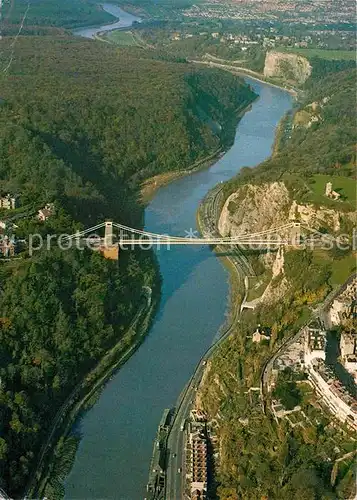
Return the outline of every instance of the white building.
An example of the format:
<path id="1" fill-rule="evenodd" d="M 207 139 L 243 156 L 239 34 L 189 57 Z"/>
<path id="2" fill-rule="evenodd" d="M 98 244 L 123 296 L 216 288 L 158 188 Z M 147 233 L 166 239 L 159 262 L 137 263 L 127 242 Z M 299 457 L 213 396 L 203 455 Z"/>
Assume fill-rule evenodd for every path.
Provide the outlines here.
<path id="1" fill-rule="evenodd" d="M 0 197 L 0 209 L 12 210 L 16 208 L 17 208 L 17 197 L 10 194 L 5 195 L 7 196 Z"/>
<path id="2" fill-rule="evenodd" d="M 357 430 L 357 402 L 349 395 L 347 395 L 340 382 L 330 376 L 324 364 L 321 360 L 315 359 L 310 364 L 308 368 L 309 379 L 316 391 L 321 397 L 323 401 L 336 418 L 345 423 L 352 429 Z"/>
<path id="3" fill-rule="evenodd" d="M 305 334 L 305 345 L 304 362 L 307 367 L 311 365 L 312 361 L 315 359 L 319 359 L 325 361 L 326 357 L 325 351 L 326 345 L 326 332 L 317 328 L 313 328 L 307 327 Z"/>
<path id="4" fill-rule="evenodd" d="M 43 222 L 45 221 L 54 214 L 55 209 L 54 204 L 50 203 L 48 204 L 46 204 L 45 207 L 39 210 L 37 215 L 37 219 Z"/>

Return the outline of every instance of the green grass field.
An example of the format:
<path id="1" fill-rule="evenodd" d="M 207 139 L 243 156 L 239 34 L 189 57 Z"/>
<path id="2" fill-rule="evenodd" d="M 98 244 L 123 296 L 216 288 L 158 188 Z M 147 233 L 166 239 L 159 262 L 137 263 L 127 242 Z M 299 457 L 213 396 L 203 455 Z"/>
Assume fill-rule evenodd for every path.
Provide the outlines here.
<path id="1" fill-rule="evenodd" d="M 119 46 L 139 46 L 138 42 L 131 32 L 129 31 L 114 30 L 114 31 L 109 32 L 105 37 L 106 40 Z"/>
<path id="2" fill-rule="evenodd" d="M 332 182 L 332 186 L 335 191 L 341 194 L 341 200 L 350 204 L 354 208 L 356 207 L 357 193 L 356 194 L 357 187 L 357 183 L 352 177 L 337 176 L 323 175 L 317 174 L 312 177 L 312 182 L 309 182 L 309 187 L 313 193 L 313 201 L 320 203 L 326 201 L 325 192 L 326 182 Z"/>
<path id="3" fill-rule="evenodd" d="M 328 60 L 356 60 L 356 55 L 355 51 L 339 50 L 314 49 L 290 47 L 276 47 L 275 50 L 279 52 L 285 52 L 298 54 L 307 58 L 317 57 Z"/>
<path id="4" fill-rule="evenodd" d="M 256 299 L 261 297 L 272 278 L 272 274 L 269 270 L 262 276 L 249 278 L 249 289 L 247 297 L 248 302 Z"/>
<path id="5" fill-rule="evenodd" d="M 332 266 L 332 272 L 331 276 L 330 281 L 332 285 L 339 285 L 343 284 L 352 273 L 356 271 L 357 265 L 356 254 L 353 253 L 343 258 L 333 261 Z"/>

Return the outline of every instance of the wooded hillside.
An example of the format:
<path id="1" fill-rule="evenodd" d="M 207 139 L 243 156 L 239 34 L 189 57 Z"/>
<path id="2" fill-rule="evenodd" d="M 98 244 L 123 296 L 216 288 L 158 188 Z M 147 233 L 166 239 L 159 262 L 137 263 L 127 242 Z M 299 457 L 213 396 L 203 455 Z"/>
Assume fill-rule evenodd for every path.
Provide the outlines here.
<path id="1" fill-rule="evenodd" d="M 16 234 L 26 239 L 30 233 L 71 233 L 82 225 L 91 226 L 107 218 L 133 225 L 142 224 L 143 208 L 137 201 L 141 181 L 156 173 L 183 169 L 233 140 L 238 108 L 248 105 L 255 96 L 239 79 L 225 73 L 197 70 L 186 65 L 154 60 L 143 51 L 129 52 L 91 41 L 61 35 L 57 37 L 20 37 L 14 44 L 14 51 L 5 49 L 0 58 L 1 70 L 0 141 L 0 191 L 18 194 L 19 202 Z M 30 259 L 24 253 L 19 261 L 0 262 L 0 484 L 10 495 L 19 496 L 32 472 L 40 446 L 47 435 L 56 412 L 75 385 L 120 338 L 140 306 L 143 284 L 156 288 L 157 280 L 150 252 L 123 254 L 118 265 L 90 252 L 52 250 L 40 252 Z M 56 214 L 43 223 L 35 219 L 36 211 L 50 201 L 56 204 Z M 1 210 L 0 218 L 6 220 L 13 215 L 12 211 Z M 211 125 L 220 122 L 222 129 Z"/>

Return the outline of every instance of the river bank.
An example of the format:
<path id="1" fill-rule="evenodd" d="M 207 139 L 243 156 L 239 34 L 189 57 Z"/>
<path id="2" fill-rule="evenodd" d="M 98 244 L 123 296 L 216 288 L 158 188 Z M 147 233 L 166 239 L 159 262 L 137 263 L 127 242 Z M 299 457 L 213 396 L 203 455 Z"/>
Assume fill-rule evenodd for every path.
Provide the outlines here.
<path id="1" fill-rule="evenodd" d="M 102 389 L 115 371 L 119 369 L 140 346 L 149 330 L 159 303 L 159 295 L 150 289 L 145 291 L 142 304 L 136 313 L 126 332 L 119 340 L 73 390 L 58 412 L 55 419 L 50 433 L 42 448 L 37 465 L 26 488 L 25 497 L 47 497 L 46 491 L 50 483 L 56 484 L 62 480 L 54 475 L 50 466 L 53 460 L 48 455 L 56 455 L 58 444 L 70 435 L 72 426 L 84 409 L 88 409 L 94 402 L 92 398 Z"/>
<path id="2" fill-rule="evenodd" d="M 110 23 L 106 25 L 98 26 L 90 26 L 78 28 L 72 30 L 72 34 L 76 36 L 82 36 L 82 37 L 94 39 L 102 33 L 108 32 L 117 29 L 127 28 L 133 25 L 134 22 L 141 22 L 142 19 L 123 10 L 117 5 L 109 3 L 101 3 L 100 5 L 102 9 L 113 16 L 114 20 Z"/>
<path id="3" fill-rule="evenodd" d="M 261 73 L 256 72 L 247 68 L 237 66 L 233 66 L 228 64 L 222 64 L 211 61 L 193 60 L 189 59 L 188 62 L 195 64 L 219 68 L 223 70 L 228 71 L 239 76 L 247 76 L 252 80 L 280 89 L 289 93 L 295 98 L 297 98 L 299 94 L 297 89 L 289 85 L 284 86 L 276 83 L 272 82 Z"/>
<path id="4" fill-rule="evenodd" d="M 199 360 L 217 337 L 217 333 L 228 319 L 229 279 L 228 271 L 207 247 L 176 247 L 168 251 L 162 249 L 157 251 L 162 279 L 162 293 L 160 306 L 149 334 L 142 345 L 105 387 L 96 404 L 78 424 L 82 437 L 72 470 L 66 482 L 66 498 L 100 497 L 125 499 L 144 497 L 154 437 L 164 408 L 172 407 L 196 367 Z M 291 106 L 291 97 L 278 89 L 248 80 L 259 97 L 239 122 L 234 143 L 230 149 L 212 166 L 175 180 L 157 191 L 145 210 L 145 228 L 151 232 L 165 234 L 183 235 L 189 230 L 195 231 L 197 208 L 207 192 L 222 181 L 228 180 L 237 173 L 242 166 L 255 166 L 270 155 L 276 127 L 282 117 Z M 110 483 L 105 479 L 112 476 Z"/>
<path id="5" fill-rule="evenodd" d="M 168 172 L 154 176 L 144 181 L 140 191 L 142 203 L 145 205 L 149 203 L 155 195 L 158 190 L 163 187 L 176 180 L 199 171 L 210 168 L 215 163 L 229 150 L 229 147 L 224 147 L 222 144 L 219 148 L 205 157 L 184 170 L 172 172 Z M 254 102 L 253 101 L 235 110 L 235 115 L 237 119 L 236 126 L 237 127 L 244 114 L 250 110 Z M 256 99 L 260 97 L 257 95 Z"/>

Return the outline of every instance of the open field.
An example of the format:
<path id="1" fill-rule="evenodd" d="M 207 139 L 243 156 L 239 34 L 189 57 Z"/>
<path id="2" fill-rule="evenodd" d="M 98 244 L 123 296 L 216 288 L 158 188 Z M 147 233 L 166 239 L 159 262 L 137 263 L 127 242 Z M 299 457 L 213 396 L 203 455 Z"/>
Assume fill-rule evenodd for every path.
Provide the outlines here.
<path id="1" fill-rule="evenodd" d="M 316 49 L 289 47 L 279 47 L 279 46 L 275 48 L 276 51 L 292 53 L 298 54 L 307 58 L 317 57 L 328 60 L 356 60 L 356 55 L 354 51 L 339 50 Z"/>
<path id="2" fill-rule="evenodd" d="M 249 289 L 247 297 L 248 302 L 256 299 L 261 297 L 272 278 L 272 274 L 270 270 L 265 272 L 263 276 L 255 277 L 249 277 Z"/>
<path id="3" fill-rule="evenodd" d="M 334 260 L 332 266 L 332 272 L 331 276 L 330 281 L 332 285 L 339 285 L 343 284 L 352 273 L 356 270 L 357 266 L 357 256 L 355 252 L 348 255 L 342 259 Z"/>
<path id="4" fill-rule="evenodd" d="M 312 192 L 313 201 L 320 202 L 324 201 L 326 199 L 324 195 L 327 182 L 332 182 L 332 186 L 335 191 L 341 194 L 341 198 L 343 202 L 348 202 L 352 207 L 356 207 L 357 195 L 356 191 L 357 187 L 356 180 L 350 177 L 340 176 L 336 176 L 317 174 L 312 177 L 312 181 L 308 184 Z M 334 202 L 338 204 L 340 202 Z"/>
<path id="5" fill-rule="evenodd" d="M 133 36 L 132 32 L 128 31 L 115 30 L 110 32 L 105 36 L 106 40 L 119 46 L 138 46 L 139 44 L 137 39 Z"/>

